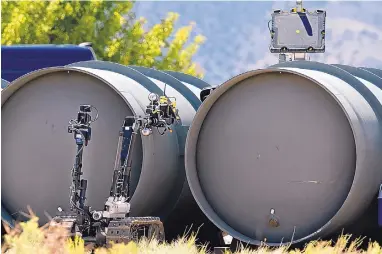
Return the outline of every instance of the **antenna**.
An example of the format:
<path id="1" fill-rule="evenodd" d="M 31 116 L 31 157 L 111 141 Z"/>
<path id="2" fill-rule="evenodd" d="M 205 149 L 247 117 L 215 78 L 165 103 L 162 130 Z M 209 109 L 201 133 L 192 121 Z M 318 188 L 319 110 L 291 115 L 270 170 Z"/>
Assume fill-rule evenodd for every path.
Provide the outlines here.
<path id="1" fill-rule="evenodd" d="M 167 83 L 165 83 L 164 90 L 163 91 L 163 95 L 167 97 L 165 91 L 166 93 L 166 89 Z"/>

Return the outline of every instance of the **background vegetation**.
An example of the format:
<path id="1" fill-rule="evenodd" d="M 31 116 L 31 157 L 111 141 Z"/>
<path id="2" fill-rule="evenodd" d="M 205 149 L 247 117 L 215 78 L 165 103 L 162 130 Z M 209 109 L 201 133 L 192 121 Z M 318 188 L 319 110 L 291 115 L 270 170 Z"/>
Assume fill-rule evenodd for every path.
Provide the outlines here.
<path id="1" fill-rule="evenodd" d="M 44 254 L 80 254 L 91 253 L 92 246 L 85 247 L 82 239 L 78 238 L 74 240 L 70 240 L 65 237 L 66 232 L 61 227 L 50 227 L 46 226 L 41 228 L 38 227 L 38 219 L 33 215 L 30 220 L 24 223 L 17 224 L 16 228 L 12 230 L 7 229 L 8 233 L 5 237 L 5 242 L 2 247 L 2 253 L 13 254 L 23 254 L 27 253 Z M 155 241 L 151 241 L 143 240 L 137 244 L 132 242 L 128 244 L 116 244 L 107 249 L 105 248 L 93 249 L 95 254 L 138 254 L 142 253 L 153 254 L 204 254 L 208 253 L 206 246 L 199 246 L 195 245 L 196 236 L 192 235 L 188 237 L 183 237 L 171 243 L 159 244 Z M 382 254 L 382 247 L 377 242 L 370 242 L 366 250 L 359 250 L 358 248 L 362 241 L 358 239 L 357 241 L 349 242 L 350 236 L 346 235 L 340 237 L 335 243 L 324 241 L 313 241 L 307 244 L 303 250 L 289 250 L 285 247 L 275 248 L 268 248 L 266 245 L 255 250 L 250 250 L 243 247 L 239 249 L 236 253 L 240 254 L 271 253 L 279 254 L 284 253 L 303 254 L 330 253 L 359 253 Z"/>
<path id="2" fill-rule="evenodd" d="M 23 44 L 78 44 L 84 42 L 92 42 L 98 60 L 110 61 L 126 65 L 136 65 L 168 70 L 178 71 L 199 77 L 203 76 L 202 72 L 192 60 L 192 56 L 196 53 L 199 47 L 205 40 L 204 36 L 198 35 L 191 39 L 190 35 L 194 24 L 182 27 L 174 32 L 174 26 L 179 16 L 175 13 L 168 13 L 166 18 L 148 29 L 143 29 L 146 22 L 145 18 L 136 18 L 132 11 L 133 1 L 81 1 L 77 0 L 71 1 L 56 0 L 50 1 L 39 1 L 1 1 L 1 19 L 2 23 L 1 30 L 2 36 L 1 41 L 2 45 Z"/>

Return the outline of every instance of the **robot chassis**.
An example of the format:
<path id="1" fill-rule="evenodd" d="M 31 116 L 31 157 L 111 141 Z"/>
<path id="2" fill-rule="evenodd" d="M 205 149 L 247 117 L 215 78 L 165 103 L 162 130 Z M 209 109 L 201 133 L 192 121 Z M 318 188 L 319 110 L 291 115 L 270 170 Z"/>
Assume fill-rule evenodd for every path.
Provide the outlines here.
<path id="1" fill-rule="evenodd" d="M 103 211 L 98 211 L 92 210 L 90 206 L 85 205 L 87 184 L 87 180 L 81 179 L 82 171 L 82 159 L 84 146 L 87 146 L 91 138 L 91 124 L 98 119 L 98 111 L 93 105 L 81 105 L 76 119 L 69 121 L 68 132 L 74 133 L 74 137 L 77 147 L 77 152 L 74 165 L 72 169 L 72 181 L 70 189 L 70 212 L 65 212 L 59 206 L 58 213 L 51 221 L 51 225 L 55 225 L 59 224 L 68 230 L 70 237 L 77 235 L 82 237 L 86 243 L 94 243 L 98 246 L 110 245 L 111 242 L 118 243 L 127 243 L 131 241 L 138 241 L 142 236 L 151 239 L 155 238 L 160 242 L 164 241 L 165 234 L 163 224 L 159 217 L 129 217 L 130 207 L 129 199 L 130 197 L 130 179 L 133 151 L 135 148 L 136 137 L 139 132 L 144 136 L 150 136 L 155 127 L 160 135 L 164 135 L 166 131 L 172 132 L 171 125 L 179 121 L 178 111 L 176 108 L 176 100 L 172 101 L 166 95 L 160 96 L 151 92 L 149 96 L 150 103 L 146 108 L 146 115 L 142 117 L 131 116 L 125 117 L 119 136 L 112 183 L 109 196 L 106 201 Z M 92 120 L 91 113 L 93 108 L 97 113 L 96 117 Z M 127 155 L 123 150 L 123 147 L 127 147 L 128 143 Z"/>

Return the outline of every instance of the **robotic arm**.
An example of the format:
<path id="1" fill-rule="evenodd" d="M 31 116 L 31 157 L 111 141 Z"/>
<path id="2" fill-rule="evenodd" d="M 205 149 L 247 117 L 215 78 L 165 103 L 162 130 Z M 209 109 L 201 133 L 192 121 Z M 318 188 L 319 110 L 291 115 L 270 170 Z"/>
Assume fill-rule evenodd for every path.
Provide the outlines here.
<path id="1" fill-rule="evenodd" d="M 77 119 L 73 119 L 69 121 L 68 133 L 74 133 L 74 138 L 76 142 L 77 148 L 77 152 L 74 165 L 72 169 L 72 182 L 70 196 L 70 210 L 72 211 L 77 210 L 83 213 L 84 207 L 87 184 L 87 180 L 81 179 L 82 171 L 82 159 L 84 146 L 87 146 L 91 138 L 91 123 L 97 120 L 98 116 L 98 111 L 94 121 L 90 114 L 93 109 L 97 110 L 96 108 L 90 105 L 81 105 L 79 111 L 77 115 Z"/>
<path id="2" fill-rule="evenodd" d="M 129 193 L 130 186 L 129 186 L 132 163 L 133 152 L 136 147 L 136 137 L 139 132 L 144 136 L 148 136 L 152 134 L 153 128 L 157 128 L 159 134 L 164 135 L 166 130 L 172 132 L 171 125 L 180 119 L 176 107 L 176 101 L 170 101 L 170 98 L 166 96 L 162 96 L 152 93 L 149 96 L 150 103 L 146 108 L 146 114 L 144 117 L 138 116 L 131 116 L 125 117 L 122 127 L 119 133 L 118 145 L 110 194 L 105 204 L 105 212 L 93 212 L 93 219 L 98 220 L 102 218 L 110 219 L 125 218 L 129 216 L 130 208 L 130 204 L 128 203 L 130 192 Z M 123 148 L 128 145 L 126 157 L 123 156 Z"/>
<path id="3" fill-rule="evenodd" d="M 72 169 L 72 181 L 70 189 L 70 211 L 67 215 L 59 208 L 59 214 L 53 219 L 53 223 L 61 223 L 69 230 L 70 235 L 79 234 L 86 238 L 89 241 L 95 241 L 97 244 L 102 245 L 111 241 L 120 241 L 127 242 L 138 237 L 137 230 L 142 227 L 148 229 L 148 234 L 157 237 L 161 242 L 164 238 L 164 231 L 162 223 L 158 217 L 129 217 L 130 208 L 129 197 L 130 199 L 129 185 L 133 156 L 133 152 L 136 147 L 136 138 L 139 132 L 144 136 L 148 136 L 152 134 L 154 128 L 157 128 L 159 134 L 163 136 L 167 129 L 172 132 L 171 125 L 179 120 L 178 111 L 176 108 L 176 101 L 171 101 L 169 97 L 150 94 L 149 97 L 150 103 L 146 108 L 145 116 L 131 116 L 125 118 L 119 134 L 116 158 L 114 168 L 110 194 L 105 203 L 104 211 L 93 211 L 89 206 L 85 206 L 87 184 L 87 180 L 81 179 L 82 173 L 82 158 L 84 146 L 87 146 L 91 138 L 91 123 L 98 119 L 98 113 L 93 121 L 90 114 L 93 108 L 97 110 L 96 108 L 90 105 L 81 105 L 77 117 L 69 122 L 68 133 L 74 133 L 74 137 L 77 147 L 77 151 L 74 165 Z M 162 133 L 158 129 L 164 129 Z"/>

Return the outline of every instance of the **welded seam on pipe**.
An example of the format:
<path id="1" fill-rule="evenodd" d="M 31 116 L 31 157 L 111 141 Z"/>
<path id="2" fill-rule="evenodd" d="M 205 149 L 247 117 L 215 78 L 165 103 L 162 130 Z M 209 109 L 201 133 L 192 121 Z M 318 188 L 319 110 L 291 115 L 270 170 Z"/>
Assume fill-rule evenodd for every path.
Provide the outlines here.
<path id="1" fill-rule="evenodd" d="M 382 70 L 381 73 L 377 73 L 371 69 L 369 68 L 358 68 L 369 73 L 372 75 L 377 77 L 382 80 Z M 378 83 L 379 86 L 381 83 Z M 382 82 L 381 80 L 380 82 Z"/>
<path id="2" fill-rule="evenodd" d="M 281 68 L 285 67 L 312 70 L 323 72 L 338 78 L 342 80 L 347 83 L 363 96 L 364 99 L 370 104 L 372 108 L 377 114 L 380 121 L 382 120 L 382 105 L 376 97 L 362 82 L 355 78 L 352 74 L 341 68 L 337 66 L 329 65 L 317 62 L 305 61 L 296 61 L 290 62 L 282 63 L 270 66 L 269 68 Z"/>
<path id="3" fill-rule="evenodd" d="M 380 69 L 375 68 L 361 67 L 363 69 L 375 74 L 376 75 L 381 78 L 382 78 L 382 70 Z"/>
<path id="4" fill-rule="evenodd" d="M 98 76 L 93 73 L 83 69 L 78 68 L 66 67 L 50 67 L 31 72 L 15 80 L 6 88 L 2 90 L 1 105 L 3 106 L 9 98 L 26 84 L 31 81 L 44 75 L 57 72 L 63 72 L 67 71 L 68 72 L 73 71 L 78 72 L 89 75 L 97 79 L 106 84 L 122 98 L 129 107 L 134 114 L 135 109 L 136 111 L 140 111 L 139 113 L 144 114 L 141 105 L 139 109 L 135 106 L 131 105 L 129 101 L 123 96 L 119 90 L 117 90 L 115 86 L 110 83 L 106 80 Z M 136 101 L 135 97 L 131 97 L 135 100 Z M 133 104 L 138 105 L 138 101 L 137 103 Z"/>
<path id="5" fill-rule="evenodd" d="M 162 92 L 160 88 L 153 82 L 141 73 L 132 68 L 128 66 L 121 65 L 116 63 L 107 62 L 103 61 L 82 61 L 84 62 L 79 62 L 68 65 L 66 66 L 71 67 L 82 67 L 96 69 L 104 70 L 112 72 L 118 73 L 125 76 L 130 78 L 143 86 L 148 90 L 155 93 L 160 94 Z"/>
<path id="6" fill-rule="evenodd" d="M 190 75 L 184 73 L 172 71 L 164 71 L 164 72 L 169 74 L 179 80 L 183 82 L 185 82 L 198 88 L 201 89 L 211 86 L 208 83 L 200 79 Z"/>
<path id="7" fill-rule="evenodd" d="M 359 68 L 343 65 L 338 64 L 334 64 L 331 66 L 335 66 L 348 72 L 352 75 L 356 77 L 366 81 L 370 83 L 374 86 L 379 89 L 382 89 L 382 79 L 373 73 L 372 73 L 361 68 Z"/>

